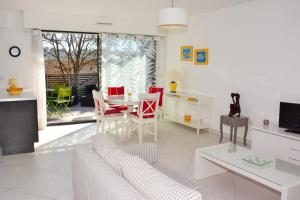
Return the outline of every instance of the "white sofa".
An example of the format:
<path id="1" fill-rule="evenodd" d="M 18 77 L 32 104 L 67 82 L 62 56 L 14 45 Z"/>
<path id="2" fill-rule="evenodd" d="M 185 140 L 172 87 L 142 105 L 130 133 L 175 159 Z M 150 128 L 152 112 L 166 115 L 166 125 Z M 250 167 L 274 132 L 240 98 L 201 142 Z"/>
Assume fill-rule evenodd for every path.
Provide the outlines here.
<path id="1" fill-rule="evenodd" d="M 95 137 L 93 146 L 84 145 L 75 147 L 72 165 L 74 200 L 141 200 L 145 199 L 152 200 L 202 200 L 202 195 L 197 191 L 170 178 L 154 167 L 158 161 L 157 154 L 157 149 L 156 145 L 151 143 L 138 145 L 122 146 L 118 146 L 110 136 L 99 135 Z"/>

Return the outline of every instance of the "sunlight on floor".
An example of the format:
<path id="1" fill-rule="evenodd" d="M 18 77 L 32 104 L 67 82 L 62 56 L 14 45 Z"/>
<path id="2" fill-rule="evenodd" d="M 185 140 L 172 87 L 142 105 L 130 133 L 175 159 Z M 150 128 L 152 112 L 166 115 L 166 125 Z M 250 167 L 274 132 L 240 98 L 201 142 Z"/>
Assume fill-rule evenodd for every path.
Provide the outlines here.
<path id="1" fill-rule="evenodd" d="M 36 148 L 41 146 L 45 144 L 56 140 L 62 137 L 79 130 L 87 127 L 91 125 L 91 123 L 86 123 L 84 124 L 67 125 L 63 126 L 49 126 L 47 127 L 43 130 L 39 131 L 39 142 L 34 144 L 35 148 Z"/>

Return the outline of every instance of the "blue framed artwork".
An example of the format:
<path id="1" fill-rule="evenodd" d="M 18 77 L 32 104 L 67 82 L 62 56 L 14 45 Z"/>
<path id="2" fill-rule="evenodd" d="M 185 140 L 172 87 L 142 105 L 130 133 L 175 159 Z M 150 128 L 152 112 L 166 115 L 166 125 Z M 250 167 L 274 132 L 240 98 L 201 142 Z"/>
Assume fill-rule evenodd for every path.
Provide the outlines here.
<path id="1" fill-rule="evenodd" d="M 194 54 L 194 64 L 197 65 L 208 65 L 208 50 L 207 48 L 205 49 L 195 49 Z"/>
<path id="2" fill-rule="evenodd" d="M 181 61 L 192 61 L 193 59 L 193 46 L 182 46 L 181 49 Z"/>

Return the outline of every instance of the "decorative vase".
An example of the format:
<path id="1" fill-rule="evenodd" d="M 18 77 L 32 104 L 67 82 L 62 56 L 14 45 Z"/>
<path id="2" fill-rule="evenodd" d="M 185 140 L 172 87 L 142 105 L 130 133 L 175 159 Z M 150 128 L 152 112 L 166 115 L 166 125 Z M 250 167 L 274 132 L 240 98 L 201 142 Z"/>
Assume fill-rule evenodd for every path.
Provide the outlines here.
<path id="1" fill-rule="evenodd" d="M 169 89 L 171 93 L 176 93 L 177 85 L 178 84 L 174 81 L 173 81 L 169 83 Z"/>
<path id="2" fill-rule="evenodd" d="M 17 95 L 21 94 L 21 93 L 23 90 L 23 88 L 21 88 L 17 87 L 17 80 L 14 78 L 10 78 L 9 80 L 9 84 L 10 86 L 7 90 L 7 92 L 11 95 Z"/>
<path id="3" fill-rule="evenodd" d="M 190 114 L 185 114 L 184 117 L 184 122 L 186 123 L 190 123 L 192 119 L 192 115 Z"/>

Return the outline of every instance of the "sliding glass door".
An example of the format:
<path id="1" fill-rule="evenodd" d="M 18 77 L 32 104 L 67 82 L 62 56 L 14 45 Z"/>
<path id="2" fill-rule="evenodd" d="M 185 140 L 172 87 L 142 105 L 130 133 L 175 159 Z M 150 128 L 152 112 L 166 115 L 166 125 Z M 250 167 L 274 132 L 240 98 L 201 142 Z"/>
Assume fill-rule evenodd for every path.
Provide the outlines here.
<path id="1" fill-rule="evenodd" d="M 157 42 L 154 37 L 113 34 L 95 34 L 85 33 L 53 32 L 45 31 L 43 34 L 43 42 L 45 59 L 47 95 L 48 124 L 67 123 L 86 121 L 90 121 L 95 119 L 94 108 L 94 104 L 92 96 L 92 90 L 97 89 L 106 92 L 108 86 L 124 86 L 127 91 L 137 94 L 146 92 L 148 87 L 156 85 L 156 52 Z M 70 96 L 65 98 L 70 101 L 67 106 L 65 104 L 57 106 L 57 100 L 61 89 L 62 91 L 68 87 L 71 91 Z M 59 109 L 63 109 L 61 113 Z"/>
<path id="2" fill-rule="evenodd" d="M 43 32 L 43 41 L 45 61 L 47 100 L 48 120 L 48 124 L 75 123 L 73 122 L 91 121 L 95 119 L 92 94 L 92 89 L 97 89 L 99 78 L 97 57 L 99 57 L 98 50 L 98 46 L 99 38 L 98 34 L 59 32 Z M 69 101 L 66 103 L 60 103 L 60 102 Z M 72 92 L 67 92 L 69 88 Z M 68 95 L 64 97 L 61 96 L 67 94 Z"/>

